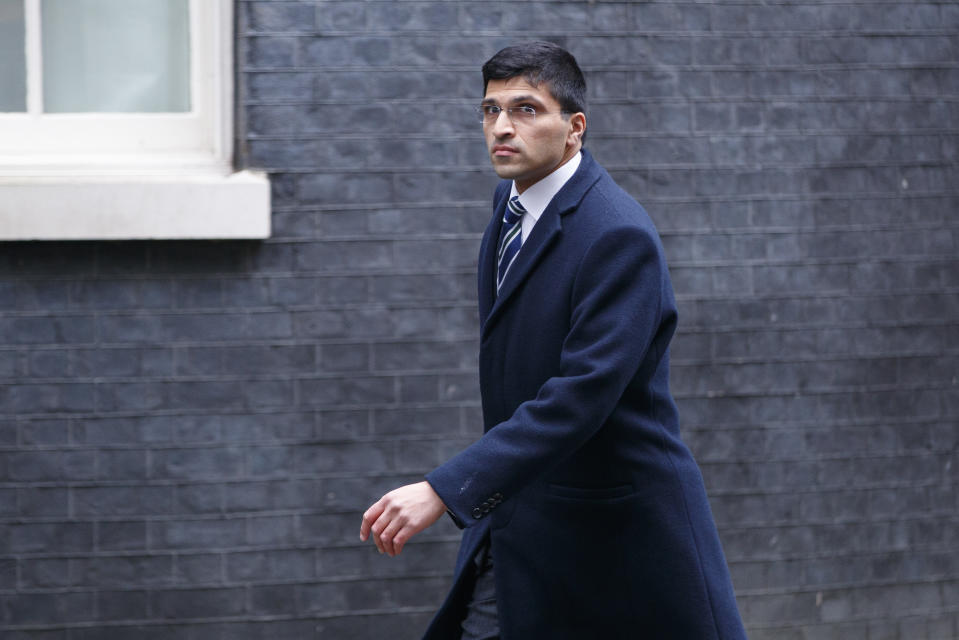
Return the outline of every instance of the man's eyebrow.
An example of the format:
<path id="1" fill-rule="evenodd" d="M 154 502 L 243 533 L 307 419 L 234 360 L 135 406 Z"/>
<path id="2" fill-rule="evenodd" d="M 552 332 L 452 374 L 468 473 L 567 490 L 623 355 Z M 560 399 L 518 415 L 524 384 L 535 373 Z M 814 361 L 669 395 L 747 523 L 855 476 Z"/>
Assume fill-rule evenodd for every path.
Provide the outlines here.
<path id="1" fill-rule="evenodd" d="M 541 106 L 542 102 L 532 95 L 525 94 L 512 97 L 509 101 L 510 104 L 518 104 L 531 102 Z M 488 97 L 482 100 L 481 105 L 494 105 L 498 104 L 497 101 Z"/>
<path id="2" fill-rule="evenodd" d="M 535 96 L 531 95 L 518 95 L 520 96 L 515 96 L 510 100 L 511 104 L 516 104 L 528 102 L 532 102 L 537 104 L 541 104 L 539 100 Z"/>

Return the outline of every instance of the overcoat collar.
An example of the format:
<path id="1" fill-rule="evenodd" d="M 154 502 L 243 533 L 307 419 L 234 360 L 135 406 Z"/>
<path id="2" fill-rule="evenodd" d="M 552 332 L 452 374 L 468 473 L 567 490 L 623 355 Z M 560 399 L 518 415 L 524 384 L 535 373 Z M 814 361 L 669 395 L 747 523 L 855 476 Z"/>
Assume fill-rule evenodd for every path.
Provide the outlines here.
<path id="1" fill-rule="evenodd" d="M 497 190 L 494 203 L 494 216 L 484 237 L 479 264 L 479 304 L 482 323 L 482 337 L 485 338 L 504 306 L 508 304 L 521 283 L 530 275 L 536 265 L 562 233 L 562 217 L 575 210 L 586 193 L 601 176 L 602 170 L 587 150 L 583 149 L 581 163 L 576 172 L 554 197 L 546 208 L 519 252 L 497 296 L 494 277 L 497 247 L 503 215 L 510 194 L 509 182 L 504 181 Z"/>

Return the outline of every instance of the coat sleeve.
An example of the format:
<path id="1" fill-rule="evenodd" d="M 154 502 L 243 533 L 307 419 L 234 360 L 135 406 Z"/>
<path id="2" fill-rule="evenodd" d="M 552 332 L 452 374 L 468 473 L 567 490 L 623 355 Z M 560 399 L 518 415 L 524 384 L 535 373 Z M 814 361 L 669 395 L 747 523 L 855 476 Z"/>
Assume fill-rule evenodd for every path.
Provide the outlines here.
<path id="1" fill-rule="evenodd" d="M 574 277 L 569 331 L 562 346 L 558 374 L 545 382 L 534 398 L 520 404 L 511 417 L 490 429 L 477 441 L 426 476 L 459 526 L 469 526 L 482 520 L 497 505 L 542 476 L 588 441 L 603 426 L 646 357 L 661 358 L 665 344 L 651 349 L 663 323 L 663 302 L 672 295 L 664 258 L 654 229 L 625 225 L 602 234 L 587 249 Z"/>

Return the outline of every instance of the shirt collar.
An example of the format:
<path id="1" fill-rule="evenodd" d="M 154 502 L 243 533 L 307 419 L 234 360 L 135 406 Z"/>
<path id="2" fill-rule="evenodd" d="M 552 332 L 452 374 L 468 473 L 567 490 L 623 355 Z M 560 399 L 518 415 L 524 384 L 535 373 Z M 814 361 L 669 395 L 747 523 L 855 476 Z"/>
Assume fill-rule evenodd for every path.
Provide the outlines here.
<path id="1" fill-rule="evenodd" d="M 581 161 L 582 153 L 577 151 L 577 154 L 564 164 L 525 190 L 519 197 L 520 202 L 526 210 L 527 214 L 535 220 L 539 218 L 545 209 L 556 194 L 575 173 Z M 514 181 L 511 188 L 510 198 L 519 195 Z"/>

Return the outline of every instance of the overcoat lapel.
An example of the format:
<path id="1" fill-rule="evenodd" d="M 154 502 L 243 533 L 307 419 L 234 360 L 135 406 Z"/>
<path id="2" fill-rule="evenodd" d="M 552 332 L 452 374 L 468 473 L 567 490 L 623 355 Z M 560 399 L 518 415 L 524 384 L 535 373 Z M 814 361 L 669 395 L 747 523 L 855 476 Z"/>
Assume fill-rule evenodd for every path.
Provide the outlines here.
<path id="1" fill-rule="evenodd" d="M 558 238 L 561 232 L 560 216 L 556 210 L 554 203 L 550 203 L 537 222 L 530 235 L 524 243 L 508 272 L 483 326 L 482 338 L 485 338 L 488 331 L 503 307 L 509 303 L 511 298 L 521 284 L 530 274 L 536 265 L 547 252 L 550 247 Z"/>
<path id="2" fill-rule="evenodd" d="M 478 268 L 478 302 L 481 324 L 485 324 L 496 298 L 495 289 L 495 278 L 497 246 L 504 212 L 509 191 L 505 191 L 505 197 L 499 197 L 503 189 L 502 185 L 496 192 L 497 197 L 494 203 L 494 215 L 486 230 L 481 244 Z"/>

